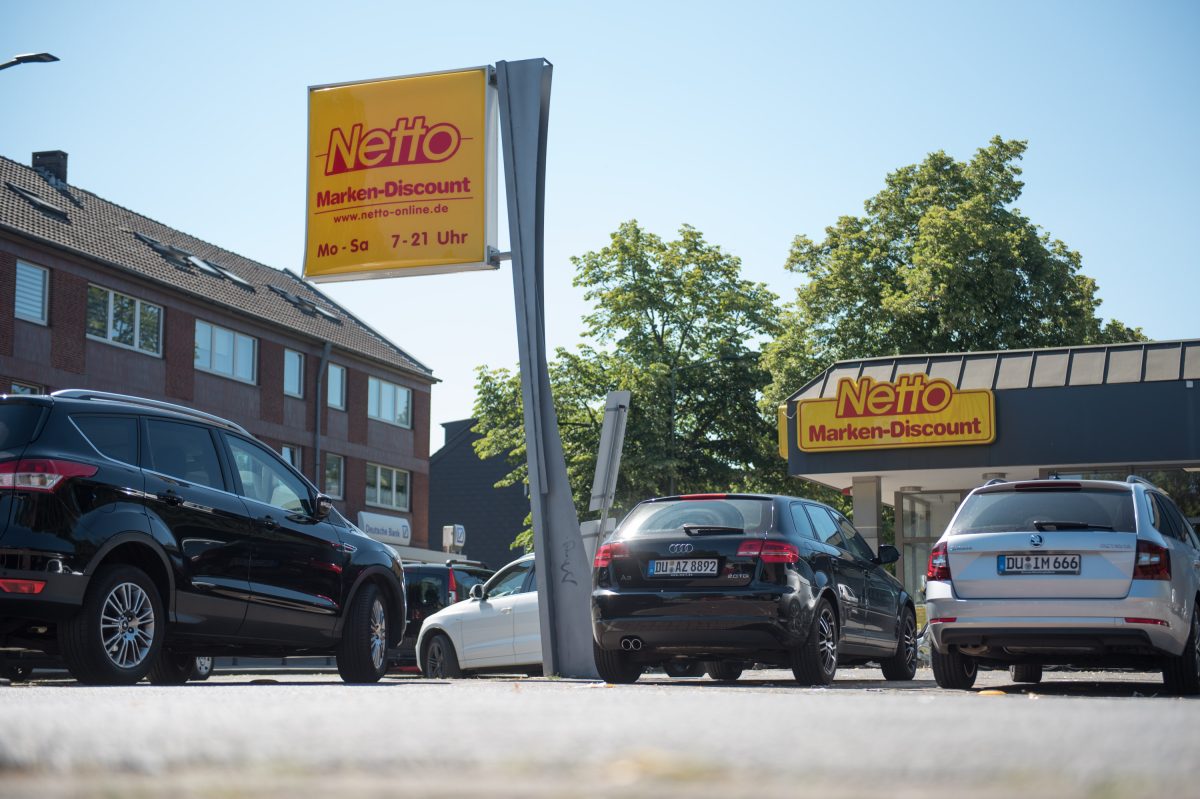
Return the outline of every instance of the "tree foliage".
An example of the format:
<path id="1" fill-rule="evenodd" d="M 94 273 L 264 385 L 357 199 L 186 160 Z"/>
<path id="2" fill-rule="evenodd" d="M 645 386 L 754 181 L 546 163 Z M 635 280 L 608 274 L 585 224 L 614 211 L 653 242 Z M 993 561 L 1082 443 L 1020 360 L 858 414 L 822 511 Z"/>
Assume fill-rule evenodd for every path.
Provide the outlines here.
<path id="1" fill-rule="evenodd" d="M 760 441 L 772 428 L 757 412 L 757 402 L 768 375 L 759 368 L 755 342 L 776 333 L 776 296 L 763 285 L 741 279 L 739 259 L 706 242 L 695 228 L 682 226 L 677 239 L 667 242 L 631 221 L 620 225 L 607 247 L 572 259 L 576 272 L 575 283 L 595 309 L 585 317 L 585 340 L 575 350 L 558 350 L 549 371 L 571 486 L 581 515 L 587 510 L 607 391 L 630 390 L 632 398 L 617 490 L 617 507 L 627 508 L 642 498 L 672 493 L 727 490 L 751 470 L 762 453 Z M 475 446 L 481 458 L 505 453 L 514 467 L 506 484 L 525 479 L 525 454 L 518 375 L 508 370 L 479 369 L 475 429 L 483 436 Z M 528 534 L 519 541 L 528 546 Z"/>

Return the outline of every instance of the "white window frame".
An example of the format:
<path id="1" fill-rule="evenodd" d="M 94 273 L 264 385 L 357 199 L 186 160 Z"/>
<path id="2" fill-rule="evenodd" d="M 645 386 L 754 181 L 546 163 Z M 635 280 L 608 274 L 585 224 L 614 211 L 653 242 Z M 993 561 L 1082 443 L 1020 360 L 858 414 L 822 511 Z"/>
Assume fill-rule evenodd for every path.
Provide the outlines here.
<path id="1" fill-rule="evenodd" d="M 195 369 L 244 383 L 256 385 L 257 377 L 258 342 L 256 338 L 204 320 L 195 319 L 195 338 L 199 338 L 200 330 L 202 325 L 208 328 L 210 363 L 206 366 L 199 362 L 199 351 L 195 351 L 193 364 Z M 213 340 L 217 331 L 221 331 L 229 333 L 233 336 L 232 371 L 227 373 L 212 367 Z M 252 344 L 251 355 L 251 377 L 247 379 L 238 375 L 238 365 L 239 339 L 248 341 Z"/>
<path id="2" fill-rule="evenodd" d="M 412 429 L 413 393 L 411 389 L 382 379 L 371 376 L 368 381 L 368 417 L 392 425 L 408 429 Z M 407 418 L 402 420 L 398 418 L 388 418 L 382 414 L 383 399 L 389 389 L 393 391 L 392 404 L 393 410 L 399 406 L 395 399 L 403 392 L 406 397 Z"/>
<path id="3" fill-rule="evenodd" d="M 368 462 L 365 466 L 364 476 L 369 480 L 369 472 L 372 468 L 376 469 L 376 478 L 375 485 L 377 499 L 381 482 L 380 476 L 384 470 L 392 472 L 392 498 L 394 504 L 396 495 L 397 477 L 403 474 L 405 483 L 404 500 L 403 505 L 382 503 L 378 499 L 373 502 L 367 499 L 364 492 L 364 501 L 367 506 L 381 508 L 390 510 L 408 512 L 411 505 L 411 475 L 409 471 L 379 464 Z"/>
<path id="4" fill-rule="evenodd" d="M 346 460 L 344 456 L 334 453 L 325 453 L 325 467 L 322 471 L 322 491 L 328 496 L 334 499 L 344 499 L 345 474 L 345 466 Z M 329 467 L 335 459 L 338 464 L 338 483 L 336 493 L 329 490 L 328 471 Z"/>
<path id="5" fill-rule="evenodd" d="M 305 362 L 305 358 L 304 353 L 284 348 L 284 370 L 283 374 L 284 394 L 288 396 L 299 398 L 303 398 L 304 394 Z M 289 356 L 294 356 L 298 361 L 296 377 L 297 386 L 294 391 L 288 387 L 288 366 Z"/>
<path id="6" fill-rule="evenodd" d="M 346 367 L 336 364 L 328 363 L 327 386 L 327 403 L 330 408 L 346 411 L 346 386 L 347 372 Z M 339 385 L 340 390 L 339 395 L 336 399 L 333 395 L 333 383 L 332 376 L 336 370 L 341 374 Z"/>
<path id="7" fill-rule="evenodd" d="M 302 448 L 296 445 L 290 444 L 282 444 L 279 451 L 282 459 L 298 471 L 301 471 L 303 461 Z"/>
<path id="8" fill-rule="evenodd" d="M 94 334 L 88 330 L 88 313 L 85 302 L 85 332 L 88 339 L 101 342 L 124 349 L 155 357 L 162 357 L 163 336 L 165 309 L 160 305 L 139 299 L 131 295 L 95 284 L 89 284 L 88 289 L 89 293 L 94 289 L 105 292 L 107 296 L 105 326 L 107 335 L 101 336 Z M 131 345 L 115 340 L 113 327 L 114 305 L 118 296 L 134 301 L 134 318 L 133 339 L 135 343 Z M 149 350 L 140 346 L 142 312 L 143 306 L 158 308 L 157 350 Z"/>
<path id="9" fill-rule="evenodd" d="M 42 395 L 46 393 L 43 386 L 14 380 L 10 385 L 10 393 L 16 395 Z"/>
<path id="10" fill-rule="evenodd" d="M 13 308 L 15 317 L 22 320 L 39 324 L 44 326 L 48 324 L 48 301 L 50 277 L 50 270 L 46 268 L 17 259 L 15 282 L 20 283 L 23 268 L 41 273 L 41 281 L 40 316 L 32 316 L 21 313 L 17 305 L 16 297 L 18 293 L 16 284 L 14 284 L 14 293 Z"/>

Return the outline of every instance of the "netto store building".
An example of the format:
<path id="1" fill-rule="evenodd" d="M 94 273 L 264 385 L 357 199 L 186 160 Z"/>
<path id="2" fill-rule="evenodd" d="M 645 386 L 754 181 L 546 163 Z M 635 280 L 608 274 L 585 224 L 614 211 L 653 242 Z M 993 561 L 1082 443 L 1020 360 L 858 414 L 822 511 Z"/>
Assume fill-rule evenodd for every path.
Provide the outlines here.
<path id="1" fill-rule="evenodd" d="M 31 168 L 0 156 L 0 393 L 43 393 L 67 387 L 131 394 L 181 404 L 235 420 L 277 450 L 332 497 L 341 512 L 372 535 L 393 544 L 408 545 L 406 559 L 441 556 L 424 550 L 429 510 L 429 422 L 433 371 L 296 274 L 262 264 L 163 224 L 67 182 L 67 153 L 35 152 Z"/>
<path id="2" fill-rule="evenodd" d="M 780 451 L 788 461 L 789 474 L 852 492 L 855 524 L 877 547 L 884 502 L 895 507 L 895 540 L 903 555 L 896 575 L 917 596 L 930 550 L 967 492 L 991 479 L 1092 478 L 1125 480 L 1131 473 L 1145 477 L 1169 492 L 1194 525 L 1200 520 L 1200 339 L 1135 344 L 890 357 L 837 362 L 794 393 L 780 409 Z"/>

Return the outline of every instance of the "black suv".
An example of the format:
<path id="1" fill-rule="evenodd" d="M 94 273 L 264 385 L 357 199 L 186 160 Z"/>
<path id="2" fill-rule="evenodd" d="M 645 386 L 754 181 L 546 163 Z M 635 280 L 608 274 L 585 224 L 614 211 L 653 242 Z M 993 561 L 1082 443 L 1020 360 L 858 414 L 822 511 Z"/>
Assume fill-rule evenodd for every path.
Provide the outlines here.
<path id="1" fill-rule="evenodd" d="M 480 562 L 464 560 L 448 559 L 444 564 L 422 563 L 409 563 L 404 565 L 407 589 L 408 621 L 404 636 L 394 661 L 399 667 L 416 669 L 417 665 L 415 646 L 424 619 L 445 607 L 467 598 L 472 585 L 484 583 L 496 572 Z"/>
<path id="2" fill-rule="evenodd" d="M 375 682 L 386 672 L 388 651 L 404 637 L 405 601 L 402 566 L 394 550 L 365 536 L 333 509 L 331 501 L 277 455 L 233 422 L 169 403 L 83 390 L 64 390 L 45 396 L 0 396 L 0 648 L 37 650 L 62 657 L 76 680 L 98 684 L 132 684 L 146 675 L 155 683 L 182 683 L 192 676 L 197 656 L 335 654 L 340 674 L 348 682 Z"/>
<path id="3" fill-rule="evenodd" d="M 912 680 L 917 666 L 917 641 L 914 601 L 883 567 L 900 559 L 897 548 L 883 544 L 877 556 L 853 526 L 837 511 L 813 501 L 795 497 L 741 494 L 708 494 L 651 499 L 636 506 L 595 556 L 592 601 L 593 632 L 596 664 L 600 676 L 610 682 L 634 682 L 648 666 L 663 666 L 673 677 L 694 674 L 698 663 L 716 680 L 736 680 L 749 663 L 789 666 L 800 684 L 830 684 L 839 665 L 878 662 L 887 680 Z"/>

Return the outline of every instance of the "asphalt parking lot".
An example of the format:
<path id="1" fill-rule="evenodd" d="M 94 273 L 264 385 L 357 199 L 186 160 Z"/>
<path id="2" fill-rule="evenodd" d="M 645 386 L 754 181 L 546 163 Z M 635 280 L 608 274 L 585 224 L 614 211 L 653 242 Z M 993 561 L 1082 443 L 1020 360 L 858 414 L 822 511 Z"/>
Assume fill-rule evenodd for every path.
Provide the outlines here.
<path id="1" fill-rule="evenodd" d="M 648 675 L 631 687 L 570 680 L 498 677 L 442 681 L 395 675 L 376 685 L 346 686 L 332 673 L 215 674 L 208 682 L 171 687 L 102 688 L 83 686 L 57 675 L 0 688 L 0 797 L 135 796 L 311 796 L 347 793 L 371 796 L 605 797 L 722 796 L 927 796 L 931 787 L 982 796 L 1109 797 L 1200 794 L 1200 762 L 1191 743 L 1200 719 L 1200 702 L 1164 696 L 1157 674 L 1050 672 L 1041 686 L 1014 686 L 1006 672 L 983 672 L 973 692 L 943 692 L 924 668 L 911 683 L 886 683 L 875 669 L 846 669 L 831 688 L 798 688 L 784 671 L 753 671 L 733 685 Z"/>

